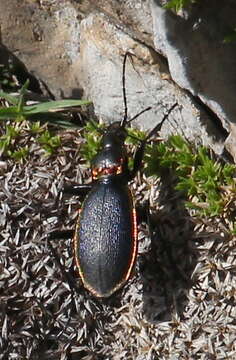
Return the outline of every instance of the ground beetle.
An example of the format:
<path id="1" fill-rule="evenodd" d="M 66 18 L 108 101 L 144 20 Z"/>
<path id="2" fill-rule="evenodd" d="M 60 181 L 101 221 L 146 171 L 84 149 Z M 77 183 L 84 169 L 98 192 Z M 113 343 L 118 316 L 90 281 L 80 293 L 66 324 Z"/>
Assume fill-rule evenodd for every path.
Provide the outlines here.
<path id="1" fill-rule="evenodd" d="M 145 109 L 131 119 L 127 121 L 127 105 L 125 87 L 125 66 L 127 57 L 131 54 L 125 53 L 123 64 L 123 93 L 125 112 L 123 121 L 112 123 L 104 132 L 102 140 L 102 148 L 91 163 L 92 183 L 66 186 L 63 191 L 75 195 L 86 195 L 75 229 L 73 241 L 75 262 L 84 286 L 96 297 L 108 297 L 124 285 L 129 278 L 135 264 L 137 253 L 137 228 L 136 213 L 132 196 L 128 184 L 135 176 L 141 166 L 146 142 L 154 133 L 158 132 L 169 114 L 177 104 L 173 105 L 163 119 L 147 136 L 144 140 L 140 141 L 140 146 L 135 152 L 133 170 L 128 169 L 128 156 L 124 142 L 127 137 L 126 125 L 150 108 Z"/>

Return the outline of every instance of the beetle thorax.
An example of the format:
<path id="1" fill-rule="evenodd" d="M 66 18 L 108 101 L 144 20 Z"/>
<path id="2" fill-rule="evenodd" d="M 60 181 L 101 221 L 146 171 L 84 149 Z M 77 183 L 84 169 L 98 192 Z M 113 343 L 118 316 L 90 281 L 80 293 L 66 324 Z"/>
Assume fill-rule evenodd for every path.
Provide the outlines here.
<path id="1" fill-rule="evenodd" d="M 116 148 L 108 148 L 106 147 L 102 149 L 102 150 L 94 159 L 92 162 L 92 174 L 93 180 L 95 180 L 101 177 L 106 177 L 112 175 L 117 175 L 123 173 L 127 165 L 127 157 L 126 152 L 124 147 L 118 149 Z"/>

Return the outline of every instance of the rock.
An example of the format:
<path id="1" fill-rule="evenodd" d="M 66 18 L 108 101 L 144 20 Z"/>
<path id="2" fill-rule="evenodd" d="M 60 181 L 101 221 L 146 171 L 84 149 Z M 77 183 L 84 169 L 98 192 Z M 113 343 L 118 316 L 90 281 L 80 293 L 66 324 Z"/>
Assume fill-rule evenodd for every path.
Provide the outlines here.
<path id="1" fill-rule="evenodd" d="M 113 0 L 84 1 L 66 0 L 58 2 L 54 0 L 22 0 L 20 8 L 16 0 L 9 0 L 0 4 L 0 17 L 3 43 L 24 63 L 28 70 L 45 84 L 50 93 L 57 97 L 80 97 L 82 93 L 93 101 L 96 116 L 106 121 L 120 120 L 123 116 L 124 108 L 122 93 L 122 67 L 123 55 L 127 50 L 133 53 L 133 64 L 127 61 L 126 82 L 129 117 L 133 116 L 142 109 L 152 105 L 152 110 L 140 116 L 137 122 L 142 128 L 152 128 L 164 115 L 173 103 L 177 101 L 179 106 L 170 116 L 163 129 L 162 135 L 165 136 L 169 133 L 180 133 L 190 140 L 210 146 L 218 153 L 222 151 L 227 134 L 230 129 L 229 123 L 234 121 L 236 109 L 234 105 L 235 83 L 235 44 L 224 44 L 224 37 L 234 24 L 235 3 L 229 0 L 226 5 L 218 1 L 209 0 L 207 7 L 201 1 L 187 11 L 182 11 L 177 15 L 161 8 L 161 1 L 153 0 L 132 0 L 120 2 Z"/>
<path id="2" fill-rule="evenodd" d="M 4 45 L 20 59 L 34 76 L 40 79 L 55 97 L 71 97 L 74 88 L 78 97 L 81 93 L 79 84 L 75 82 L 73 66 L 79 56 L 79 38 L 80 34 L 78 17 L 78 13 L 72 4 L 68 1 L 57 2 L 53 1 L 40 1 L 22 0 L 20 7 L 17 0 L 0 1 L 0 18 L 2 39 L 1 40 Z"/>
<path id="3" fill-rule="evenodd" d="M 236 3 L 233 1 L 223 2 L 220 0 L 211 0 L 207 1 L 207 5 L 200 1 L 188 11 L 181 12 L 177 15 L 163 9 L 158 0 L 151 0 L 151 4 L 153 23 L 153 29 L 155 49 L 163 54 L 167 57 L 171 75 L 174 81 L 182 88 L 189 90 L 195 97 L 199 97 L 203 103 L 209 107 L 220 119 L 225 128 L 228 129 L 228 122 L 236 122 L 236 109 L 235 102 L 236 84 L 235 80 L 236 74 L 236 58 L 235 43 L 228 44 L 224 42 L 224 38 L 235 26 Z"/>
<path id="4" fill-rule="evenodd" d="M 225 147 L 227 151 L 231 154 L 233 158 L 235 163 L 236 163 L 236 125 L 232 123 L 230 126 L 230 134 L 227 138 L 225 142 Z"/>
<path id="5" fill-rule="evenodd" d="M 149 48 L 144 45 L 138 43 L 107 20 L 106 16 L 96 13 L 90 15 L 81 22 L 81 71 L 79 71 L 82 86 L 85 90 L 85 96 L 93 101 L 95 113 L 104 120 L 110 122 L 122 119 L 124 112 L 124 106 L 122 94 L 122 65 L 124 53 L 128 50 L 134 53 L 133 65 L 128 61 L 125 75 L 129 115 L 131 117 L 148 106 L 152 106 L 152 110 L 140 116 L 138 123 L 144 128 L 153 128 L 163 117 L 167 110 L 177 101 L 180 107 L 172 113 L 169 120 L 163 127 L 162 136 L 172 133 L 180 133 L 188 139 L 197 143 L 211 144 L 218 153 L 222 150 L 223 145 L 221 140 L 220 133 L 202 107 L 197 104 L 192 97 L 175 85 L 168 75 L 168 70 L 162 58 L 151 52 Z"/>

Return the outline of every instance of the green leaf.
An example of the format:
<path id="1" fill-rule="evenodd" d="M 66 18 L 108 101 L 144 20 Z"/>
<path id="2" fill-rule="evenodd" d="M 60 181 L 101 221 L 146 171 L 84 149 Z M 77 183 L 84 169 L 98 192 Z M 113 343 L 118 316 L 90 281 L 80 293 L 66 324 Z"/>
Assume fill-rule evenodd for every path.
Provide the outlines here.
<path id="1" fill-rule="evenodd" d="M 18 96 L 14 96 L 2 91 L 0 91 L 0 98 L 4 98 L 7 101 L 13 105 L 17 105 L 18 103 Z"/>
<path id="2" fill-rule="evenodd" d="M 193 0 L 173 0 L 169 1 L 166 5 L 165 3 L 164 8 L 169 9 L 173 9 L 177 12 L 183 8 L 187 7 L 189 5 L 194 2 L 196 1 Z"/>
<path id="3" fill-rule="evenodd" d="M 29 79 L 27 79 L 25 83 L 20 90 L 20 92 L 18 100 L 17 107 L 18 113 L 21 113 L 23 108 L 24 102 L 24 98 L 28 88 L 29 84 Z"/>
<path id="4" fill-rule="evenodd" d="M 71 128 L 76 129 L 74 128 L 80 127 L 70 121 L 70 117 L 66 114 L 55 112 L 51 112 L 49 113 L 41 113 L 28 116 L 27 119 L 28 120 L 32 123 L 39 122 L 43 124 L 47 123 L 51 125 L 52 126 L 64 128 L 66 129 Z"/>
<path id="5" fill-rule="evenodd" d="M 16 129 L 16 127 L 8 125 L 6 127 L 6 135 L 4 136 L 9 137 L 12 139 L 15 138 L 19 135 L 20 130 L 19 132 L 19 129 Z"/>
<path id="6" fill-rule="evenodd" d="M 129 128 L 128 131 L 128 136 L 126 142 L 127 144 L 134 145 L 139 145 L 140 143 L 145 137 L 146 136 L 144 132 L 139 130 L 140 129 Z"/>
<path id="7" fill-rule="evenodd" d="M 4 153 L 9 147 L 9 143 L 10 145 L 9 139 L 4 139 L 3 137 L 1 138 L 0 139 L 0 148 Z"/>
<path id="8" fill-rule="evenodd" d="M 224 37 L 224 38 L 223 42 L 225 43 L 229 43 L 236 42 L 236 28 L 234 28 L 232 32 Z"/>
<path id="9" fill-rule="evenodd" d="M 236 224 L 234 221 L 233 226 L 233 227 L 231 231 L 232 235 L 236 235 Z"/>
<path id="10" fill-rule="evenodd" d="M 30 125 L 30 129 L 32 133 L 33 134 L 37 134 L 43 132 L 41 131 L 45 131 L 44 130 L 39 121 L 35 121 L 37 122 L 32 122 Z"/>
<path id="11" fill-rule="evenodd" d="M 46 130 L 38 139 L 39 143 L 43 144 L 48 142 L 50 138 L 50 134 L 48 130 Z"/>
<path id="12" fill-rule="evenodd" d="M 23 147 L 25 148 L 22 148 L 18 150 L 12 152 L 10 151 L 8 152 L 10 157 L 16 160 L 17 161 L 18 161 L 22 160 L 26 158 L 29 152 L 29 151 L 28 147 Z"/>
<path id="13" fill-rule="evenodd" d="M 180 177 L 177 186 L 176 184 L 176 189 L 180 191 L 184 191 L 186 193 L 190 196 L 193 196 L 197 194 L 197 185 L 193 178 L 194 177 L 188 177 L 186 178 Z"/>
<path id="14" fill-rule="evenodd" d="M 225 183 L 229 185 L 231 185 L 235 183 L 235 181 L 234 177 L 236 174 L 236 170 L 235 165 L 227 164 L 225 164 L 222 170 L 222 175 L 225 180 Z"/>
<path id="15" fill-rule="evenodd" d="M 42 103 L 34 105 L 27 105 L 22 107 L 16 106 L 11 106 L 7 108 L 0 108 L 0 119 L 4 120 L 8 119 L 15 120 L 21 116 L 30 120 L 32 116 L 36 115 L 46 117 L 48 122 L 54 122 L 55 125 L 59 125 L 65 127 L 69 127 L 70 125 L 69 121 L 59 117 L 58 113 L 55 121 L 55 113 L 52 112 L 65 110 L 66 108 L 73 107 L 90 104 L 92 102 L 85 100 L 62 100 L 60 101 L 55 101 Z"/>
<path id="16" fill-rule="evenodd" d="M 61 111 L 66 109 L 67 108 L 72 107 L 76 107 L 84 105 L 88 105 L 91 104 L 91 101 L 85 100 L 73 100 L 65 99 L 67 100 L 62 100 L 56 101 L 46 102 L 33 105 L 24 106 L 22 110 L 22 115 L 27 116 L 35 114 L 44 113 L 52 111 Z"/>
<path id="17" fill-rule="evenodd" d="M 57 136 L 52 136 L 49 141 L 49 145 L 54 149 L 58 148 L 61 144 L 61 141 L 60 136 L 56 135 Z"/>
<path id="18" fill-rule="evenodd" d="M 50 156 L 51 155 L 54 153 L 54 149 L 49 145 L 47 144 L 43 144 L 42 146 L 46 153 L 46 154 Z"/>
<path id="19" fill-rule="evenodd" d="M 10 106 L 12 107 L 4 108 L 0 108 L 0 119 L 5 120 L 10 119 L 15 120 L 19 116 L 19 112 L 18 111 L 17 106 Z"/>
<path id="20" fill-rule="evenodd" d="M 171 137 L 170 135 L 169 141 L 170 145 L 177 149 L 182 150 L 188 150 L 188 147 L 186 143 L 183 138 L 179 135 L 172 135 Z"/>
<path id="21" fill-rule="evenodd" d="M 57 136 L 53 136 L 48 130 L 45 130 L 43 134 L 38 138 L 38 142 L 42 145 L 43 149 L 45 150 L 48 155 L 52 155 L 55 151 L 61 144 L 61 141 L 60 136 L 56 135 Z"/>

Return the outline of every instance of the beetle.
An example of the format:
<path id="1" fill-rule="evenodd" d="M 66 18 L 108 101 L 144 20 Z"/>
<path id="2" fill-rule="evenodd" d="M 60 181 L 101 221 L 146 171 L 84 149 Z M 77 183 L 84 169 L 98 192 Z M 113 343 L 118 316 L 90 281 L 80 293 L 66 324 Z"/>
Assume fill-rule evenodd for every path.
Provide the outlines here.
<path id="1" fill-rule="evenodd" d="M 123 67 L 123 96 L 125 109 L 124 118 L 119 122 L 115 122 L 108 126 L 103 134 L 101 149 L 91 163 L 92 182 L 88 184 L 77 184 L 65 186 L 64 192 L 76 195 L 85 195 L 73 236 L 73 247 L 75 263 L 84 287 L 96 297 L 103 298 L 109 297 L 124 285 L 130 277 L 136 262 L 137 252 L 137 220 L 133 197 L 128 184 L 134 178 L 141 167 L 145 146 L 150 137 L 160 130 L 164 122 L 169 114 L 177 104 L 173 105 L 160 123 L 151 130 L 144 140 L 140 141 L 140 145 L 135 154 L 133 168 L 129 170 L 128 163 L 128 156 L 125 141 L 128 136 L 126 126 L 144 112 L 149 111 L 150 107 L 146 108 L 129 120 L 127 116 L 127 105 L 125 87 L 125 68 L 127 57 L 131 54 L 127 52 L 124 56 Z"/>

